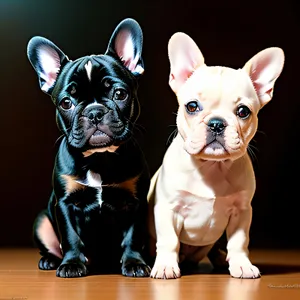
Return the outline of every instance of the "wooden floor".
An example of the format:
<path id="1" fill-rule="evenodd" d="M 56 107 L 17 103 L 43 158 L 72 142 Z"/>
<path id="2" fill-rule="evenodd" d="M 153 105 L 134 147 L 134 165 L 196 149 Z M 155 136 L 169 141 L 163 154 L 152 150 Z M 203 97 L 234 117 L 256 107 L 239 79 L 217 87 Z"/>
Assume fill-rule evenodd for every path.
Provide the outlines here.
<path id="1" fill-rule="evenodd" d="M 74 300 L 95 299 L 99 300 L 103 299 L 132 300 L 136 299 L 143 300 L 179 300 L 183 299 L 212 300 L 220 299 L 231 300 L 251 300 L 255 299 L 272 300 L 300 300 L 300 250 L 273 251 L 251 250 L 252 261 L 261 269 L 262 277 L 258 279 L 235 279 L 226 274 L 213 274 L 208 264 L 204 262 L 200 274 L 187 275 L 175 280 L 162 280 L 146 278 L 126 278 L 120 275 L 97 275 L 73 279 L 56 278 L 55 271 L 40 271 L 37 267 L 39 256 L 37 249 L 0 249 L 0 300 L 6 300 L 13 299 L 17 300 L 28 299 L 51 300 L 70 299 Z"/>

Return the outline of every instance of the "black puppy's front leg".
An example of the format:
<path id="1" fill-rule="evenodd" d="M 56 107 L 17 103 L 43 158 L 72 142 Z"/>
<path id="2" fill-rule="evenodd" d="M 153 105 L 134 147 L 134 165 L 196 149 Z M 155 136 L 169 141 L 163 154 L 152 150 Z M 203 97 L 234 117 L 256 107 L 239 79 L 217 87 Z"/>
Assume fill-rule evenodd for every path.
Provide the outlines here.
<path id="1" fill-rule="evenodd" d="M 135 243 L 134 238 L 135 225 L 132 225 L 127 232 L 123 241 L 122 245 L 124 248 L 124 250 L 121 261 L 122 265 L 121 270 L 122 268 L 122 275 L 132 277 L 149 277 L 150 275 L 151 269 L 146 263 L 143 258 L 141 253 L 143 248 L 135 244 L 140 244 L 139 242 Z"/>
<path id="2" fill-rule="evenodd" d="M 142 256 L 142 253 L 146 236 L 146 230 L 145 232 L 146 224 L 146 218 L 144 218 L 146 215 L 146 206 L 144 203 L 140 203 L 140 205 L 136 215 L 136 219 L 135 223 L 130 226 L 128 230 L 124 234 L 124 238 L 122 244 L 122 246 L 124 249 L 121 261 L 122 265 L 121 269 L 122 271 L 122 275 L 132 277 L 146 277 L 150 276 L 151 268 L 147 265 Z"/>
<path id="3" fill-rule="evenodd" d="M 83 244 L 78 233 L 74 228 L 78 228 L 80 226 L 76 226 L 76 220 L 84 218 L 77 215 L 83 213 L 72 203 L 66 203 L 66 199 L 60 199 L 56 206 L 56 214 L 57 222 L 59 225 L 59 231 L 61 240 L 61 244 L 63 255 L 63 259 L 60 265 L 57 269 L 56 274 L 59 277 L 70 278 L 75 277 L 79 277 L 87 275 L 87 269 L 85 265 L 86 259 L 82 252 Z"/>

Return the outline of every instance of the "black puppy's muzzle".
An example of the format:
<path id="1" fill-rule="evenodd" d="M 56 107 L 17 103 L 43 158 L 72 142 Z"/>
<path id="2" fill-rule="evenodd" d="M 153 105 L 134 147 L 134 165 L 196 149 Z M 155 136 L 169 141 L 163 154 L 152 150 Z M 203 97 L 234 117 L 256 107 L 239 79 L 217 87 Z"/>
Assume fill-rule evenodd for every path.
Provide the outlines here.
<path id="1" fill-rule="evenodd" d="M 118 113 L 117 109 L 112 109 L 101 104 L 96 103 L 88 105 L 82 112 L 81 116 L 82 115 L 87 122 L 85 122 L 85 129 L 89 130 L 92 128 L 97 131 L 98 130 L 106 134 L 115 140 L 121 138 L 124 134 L 125 129 L 125 125 L 121 119 Z"/>

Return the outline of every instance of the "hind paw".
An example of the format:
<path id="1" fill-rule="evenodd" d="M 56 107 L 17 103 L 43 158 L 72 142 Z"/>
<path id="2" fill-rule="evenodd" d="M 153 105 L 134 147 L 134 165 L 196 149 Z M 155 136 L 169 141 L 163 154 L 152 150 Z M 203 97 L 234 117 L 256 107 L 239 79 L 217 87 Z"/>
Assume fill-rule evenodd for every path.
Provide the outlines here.
<path id="1" fill-rule="evenodd" d="M 62 260 L 50 254 L 48 255 L 46 255 L 41 258 L 38 264 L 39 269 L 44 270 L 56 270 L 60 264 Z"/>

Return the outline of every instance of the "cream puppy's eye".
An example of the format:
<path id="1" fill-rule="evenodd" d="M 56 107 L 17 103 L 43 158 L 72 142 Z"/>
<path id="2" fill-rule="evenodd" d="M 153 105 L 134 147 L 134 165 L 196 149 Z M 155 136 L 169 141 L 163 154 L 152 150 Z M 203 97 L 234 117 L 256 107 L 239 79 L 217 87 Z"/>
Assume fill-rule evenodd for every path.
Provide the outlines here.
<path id="1" fill-rule="evenodd" d="M 202 110 L 202 108 L 198 102 L 199 101 L 194 100 L 189 102 L 185 105 L 186 107 L 186 109 L 189 114 L 197 113 L 198 112 Z"/>
<path id="2" fill-rule="evenodd" d="M 236 112 L 237 116 L 241 118 L 242 119 L 246 119 L 250 116 L 251 112 L 251 110 L 245 105 L 241 105 L 237 108 Z"/>

